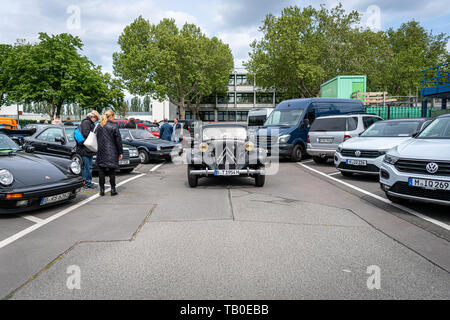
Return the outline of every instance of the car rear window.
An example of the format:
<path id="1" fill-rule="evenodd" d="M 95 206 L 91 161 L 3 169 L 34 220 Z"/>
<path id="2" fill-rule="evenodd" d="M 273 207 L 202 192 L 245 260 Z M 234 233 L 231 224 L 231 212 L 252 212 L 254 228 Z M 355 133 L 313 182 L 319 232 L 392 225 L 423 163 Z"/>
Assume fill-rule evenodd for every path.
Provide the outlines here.
<path id="1" fill-rule="evenodd" d="M 346 131 L 346 128 L 347 118 L 341 118 L 343 117 L 339 118 L 327 118 L 317 119 L 313 124 L 310 130 L 311 132 L 338 131 Z"/>

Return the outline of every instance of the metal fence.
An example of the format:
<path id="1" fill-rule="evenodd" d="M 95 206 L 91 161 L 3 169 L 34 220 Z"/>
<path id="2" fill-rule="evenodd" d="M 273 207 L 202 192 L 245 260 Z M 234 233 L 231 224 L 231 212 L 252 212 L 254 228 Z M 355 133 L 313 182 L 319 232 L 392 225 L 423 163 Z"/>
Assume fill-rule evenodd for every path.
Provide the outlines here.
<path id="1" fill-rule="evenodd" d="M 422 107 L 400 106 L 365 106 L 365 113 L 375 114 L 386 120 L 395 119 L 422 118 L 423 116 L 423 111 Z M 432 108 L 428 108 L 427 111 L 426 117 L 433 118 L 441 115 L 450 113 L 450 109 Z"/>

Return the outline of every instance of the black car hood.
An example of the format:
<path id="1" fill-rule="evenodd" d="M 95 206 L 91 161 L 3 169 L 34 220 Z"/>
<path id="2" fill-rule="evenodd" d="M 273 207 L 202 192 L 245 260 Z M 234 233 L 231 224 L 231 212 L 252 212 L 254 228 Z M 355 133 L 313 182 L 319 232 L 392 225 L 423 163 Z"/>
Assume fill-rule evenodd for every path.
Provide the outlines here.
<path id="1" fill-rule="evenodd" d="M 15 155 L 9 156 L 0 156 L 0 169 L 6 169 L 12 173 L 14 177 L 14 181 L 11 187 L 16 188 L 40 185 L 44 185 L 50 183 L 60 182 L 60 181 L 68 178 L 67 173 L 63 169 L 48 161 L 40 158 L 34 155 L 21 152 L 17 152 Z"/>

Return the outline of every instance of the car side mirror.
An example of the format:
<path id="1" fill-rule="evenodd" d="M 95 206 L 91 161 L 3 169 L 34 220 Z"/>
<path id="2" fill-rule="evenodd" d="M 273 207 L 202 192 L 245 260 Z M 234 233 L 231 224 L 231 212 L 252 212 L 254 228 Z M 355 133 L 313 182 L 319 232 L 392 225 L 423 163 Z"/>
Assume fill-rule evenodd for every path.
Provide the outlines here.
<path id="1" fill-rule="evenodd" d="M 420 133 L 420 131 L 416 132 L 412 135 L 412 138 L 416 138 Z"/>
<path id="2" fill-rule="evenodd" d="M 27 146 L 25 150 L 27 153 L 34 153 L 35 149 L 34 147 L 30 145 L 31 146 Z"/>
<path id="3" fill-rule="evenodd" d="M 65 139 L 62 137 L 56 137 L 55 140 L 55 142 L 60 142 L 63 146 L 66 142 Z"/>

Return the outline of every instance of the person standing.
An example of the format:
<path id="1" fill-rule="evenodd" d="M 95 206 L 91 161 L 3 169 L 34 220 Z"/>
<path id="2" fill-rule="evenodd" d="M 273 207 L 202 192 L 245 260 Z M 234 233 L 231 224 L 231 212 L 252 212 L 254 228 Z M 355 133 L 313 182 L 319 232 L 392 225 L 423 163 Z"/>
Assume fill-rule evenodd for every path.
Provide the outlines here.
<path id="1" fill-rule="evenodd" d="M 126 123 L 125 128 L 128 129 L 136 129 L 137 127 L 136 123 L 134 118 L 130 118 L 128 122 Z"/>
<path id="2" fill-rule="evenodd" d="M 111 196 L 115 196 L 118 195 L 116 188 L 115 170 L 119 168 L 119 162 L 123 157 L 123 151 L 122 140 L 118 125 L 113 122 L 115 119 L 114 111 L 110 110 L 105 113 L 106 114 L 101 116 L 101 121 L 98 127 L 97 132 L 98 149 L 96 163 L 99 170 L 100 197 L 105 195 L 105 178 L 107 174 L 109 177 L 111 188 Z"/>
<path id="3" fill-rule="evenodd" d="M 172 141 L 173 127 L 168 123 L 168 119 L 164 119 L 164 124 L 161 126 L 160 131 L 160 139 L 168 141 Z"/>
<path id="4" fill-rule="evenodd" d="M 54 120 L 53 120 L 51 124 L 56 125 L 61 125 L 62 127 L 62 120 L 61 122 L 60 116 L 56 116 Z"/>
<path id="5" fill-rule="evenodd" d="M 71 121 L 70 117 L 67 117 L 66 122 L 65 120 L 64 126 L 74 126 L 73 122 Z"/>
<path id="6" fill-rule="evenodd" d="M 79 143 L 77 142 L 76 150 L 78 155 L 82 156 L 82 175 L 84 179 L 85 183 L 85 188 L 93 189 L 96 187 L 92 182 L 92 173 L 93 157 L 95 153 L 91 151 L 86 147 L 84 146 L 83 142 Z M 87 116 L 81 123 L 79 129 L 84 139 L 87 139 L 90 133 L 94 131 L 95 127 L 95 122 L 99 121 L 100 115 L 96 110 L 92 110 Z"/>
<path id="7" fill-rule="evenodd" d="M 180 123 L 179 122 L 178 118 L 174 118 L 173 132 L 172 141 L 179 143 L 180 141 L 180 136 L 182 127 Z"/>

